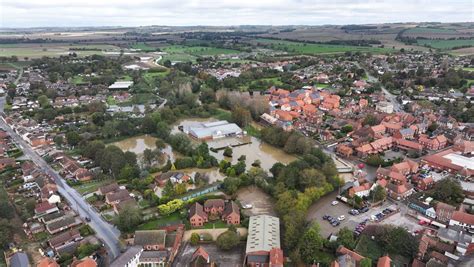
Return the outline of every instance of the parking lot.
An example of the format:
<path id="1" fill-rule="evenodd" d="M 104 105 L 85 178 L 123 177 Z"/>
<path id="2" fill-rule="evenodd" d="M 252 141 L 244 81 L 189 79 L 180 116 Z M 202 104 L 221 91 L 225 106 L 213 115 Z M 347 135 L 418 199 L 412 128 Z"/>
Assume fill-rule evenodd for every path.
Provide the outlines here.
<path id="1" fill-rule="evenodd" d="M 346 204 L 339 201 L 338 205 L 331 205 L 332 201 L 336 200 L 337 192 L 334 192 L 322 198 L 310 207 L 307 218 L 310 222 L 317 222 L 320 226 L 322 237 L 328 237 L 332 233 L 337 233 L 342 227 L 346 227 L 353 231 L 359 223 L 367 219 L 370 222 L 371 217 L 383 211 L 384 209 L 389 208 L 393 210 L 397 210 L 398 206 L 397 204 L 387 200 L 382 206 L 371 208 L 368 212 L 357 215 L 350 215 L 349 212 L 352 208 Z M 345 219 L 341 221 L 338 226 L 332 226 L 330 222 L 323 219 L 324 214 L 336 218 L 344 214 Z M 383 220 L 384 224 L 389 218 Z M 396 216 L 396 215 L 391 215 L 391 217 Z"/>

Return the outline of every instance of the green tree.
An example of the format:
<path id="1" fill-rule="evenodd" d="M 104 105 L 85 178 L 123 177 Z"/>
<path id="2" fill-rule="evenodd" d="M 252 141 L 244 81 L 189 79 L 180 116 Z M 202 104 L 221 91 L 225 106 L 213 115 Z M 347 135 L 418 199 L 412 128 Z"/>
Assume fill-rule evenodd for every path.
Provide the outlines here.
<path id="1" fill-rule="evenodd" d="M 381 201 L 386 199 L 387 193 L 385 189 L 379 185 L 378 185 L 373 189 L 375 190 L 371 191 L 371 195 L 374 201 L 376 202 Z"/>
<path id="2" fill-rule="evenodd" d="M 194 246 L 195 246 L 199 243 L 200 239 L 200 237 L 198 233 L 192 233 L 190 239 L 190 243 Z"/>
<path id="3" fill-rule="evenodd" d="M 230 250 L 237 246 L 239 244 L 240 240 L 239 236 L 236 232 L 229 230 L 227 230 L 227 231 L 218 236 L 217 240 L 216 241 L 218 247 L 223 250 Z"/>
<path id="4" fill-rule="evenodd" d="M 38 102 L 40 106 L 40 107 L 44 109 L 49 107 L 51 106 L 50 101 L 46 95 L 42 95 L 38 97 Z"/>
<path id="5" fill-rule="evenodd" d="M 232 112 L 232 121 L 242 127 L 247 127 L 245 126 L 249 125 L 252 120 L 251 114 L 249 110 L 245 108 L 241 107 L 236 107 Z"/>
<path id="6" fill-rule="evenodd" d="M 224 150 L 223 155 L 226 157 L 232 157 L 233 152 L 231 147 L 226 147 Z"/>
<path id="7" fill-rule="evenodd" d="M 367 258 L 362 259 L 360 262 L 360 267 L 372 267 L 372 261 L 371 259 L 366 257 Z"/>
<path id="8" fill-rule="evenodd" d="M 162 192 L 162 195 L 168 197 L 168 198 L 172 198 L 176 196 L 175 188 L 170 180 L 168 180 L 165 185 Z"/>
<path id="9" fill-rule="evenodd" d="M 56 135 L 53 139 L 54 142 L 57 147 L 61 147 L 64 143 L 64 140 L 63 136 L 59 135 Z"/>
<path id="10" fill-rule="evenodd" d="M 449 178 L 445 178 L 436 183 L 434 187 L 433 197 L 438 200 L 445 202 L 452 205 L 456 205 L 462 202 L 464 198 L 463 191 L 459 181 L 455 179 Z"/>
<path id="11" fill-rule="evenodd" d="M 4 247 L 13 240 L 14 229 L 12 225 L 8 220 L 0 218 L 0 245 L 2 248 Z"/>
<path id="12" fill-rule="evenodd" d="M 313 224 L 310 228 L 306 230 L 302 237 L 301 242 L 299 242 L 299 249 L 302 261 L 307 264 L 311 264 L 318 261 L 318 252 L 323 248 L 324 242 L 324 238 L 321 237 L 320 232 L 319 226 L 317 224 Z"/>
<path id="13" fill-rule="evenodd" d="M 356 239 L 355 241 L 353 232 L 346 227 L 344 227 L 338 232 L 337 236 L 338 236 L 337 242 L 342 245 L 350 249 L 354 249 L 356 244 Z"/>
<path id="14" fill-rule="evenodd" d="M 116 219 L 115 223 L 120 231 L 130 233 L 128 232 L 133 232 L 138 225 L 142 222 L 142 216 L 140 211 L 139 208 L 134 205 L 128 205 L 121 210 L 119 214 L 116 218 Z"/>
<path id="15" fill-rule="evenodd" d="M 81 141 L 81 137 L 80 136 L 77 132 L 73 131 L 71 131 L 66 133 L 66 139 L 69 145 L 74 147 L 75 146 Z"/>

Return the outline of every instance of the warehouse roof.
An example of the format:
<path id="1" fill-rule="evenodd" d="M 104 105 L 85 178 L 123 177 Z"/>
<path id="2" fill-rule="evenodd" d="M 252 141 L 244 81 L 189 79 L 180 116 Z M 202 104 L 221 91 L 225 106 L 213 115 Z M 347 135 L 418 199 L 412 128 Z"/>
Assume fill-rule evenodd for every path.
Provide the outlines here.
<path id="1" fill-rule="evenodd" d="M 249 232 L 247 241 L 246 252 L 247 253 L 259 251 L 269 251 L 273 248 L 280 248 L 280 237 L 279 218 L 267 215 L 259 215 L 250 217 L 249 228 Z"/>

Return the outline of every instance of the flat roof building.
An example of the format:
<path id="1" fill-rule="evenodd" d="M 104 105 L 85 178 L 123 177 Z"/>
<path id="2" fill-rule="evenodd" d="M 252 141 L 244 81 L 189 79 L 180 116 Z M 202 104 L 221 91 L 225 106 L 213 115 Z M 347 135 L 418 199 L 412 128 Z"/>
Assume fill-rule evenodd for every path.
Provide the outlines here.
<path id="1" fill-rule="evenodd" d="M 124 90 L 128 89 L 133 85 L 133 81 L 117 81 L 108 87 L 108 89 L 115 90 Z"/>
<path id="2" fill-rule="evenodd" d="M 206 139 L 216 139 L 220 138 L 236 136 L 240 136 L 244 134 L 243 130 L 235 123 L 230 123 L 227 121 L 223 120 L 219 121 L 207 123 L 203 123 L 193 126 L 183 127 L 183 131 L 193 137 L 197 139 L 205 140 Z"/>

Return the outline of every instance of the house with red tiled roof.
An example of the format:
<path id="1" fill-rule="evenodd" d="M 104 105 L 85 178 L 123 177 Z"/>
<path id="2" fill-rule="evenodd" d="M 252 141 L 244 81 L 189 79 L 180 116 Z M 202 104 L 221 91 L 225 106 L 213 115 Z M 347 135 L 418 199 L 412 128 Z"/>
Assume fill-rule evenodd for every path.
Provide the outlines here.
<path id="1" fill-rule="evenodd" d="M 393 165 L 392 164 L 391 170 L 402 174 L 405 175 L 416 173 L 417 173 L 419 168 L 419 164 L 418 163 L 408 159 L 404 161 Z"/>
<path id="2" fill-rule="evenodd" d="M 359 186 L 355 186 L 349 189 L 349 193 L 348 191 L 350 197 L 354 197 L 356 195 L 360 197 L 365 197 L 369 196 L 370 192 L 371 187 L 372 189 L 372 184 L 370 183 L 365 183 Z"/>
<path id="3" fill-rule="evenodd" d="M 419 190 L 423 191 L 431 189 L 434 185 L 435 184 L 434 179 L 430 176 L 423 179 L 419 179 L 416 186 Z"/>
<path id="4" fill-rule="evenodd" d="M 444 223 L 448 223 L 451 219 L 453 214 L 456 210 L 456 207 L 453 206 L 442 202 L 438 202 L 435 207 L 437 217 L 437 221 L 438 220 Z"/>
<path id="5" fill-rule="evenodd" d="M 346 256 L 357 266 L 359 266 L 360 261 L 364 259 L 365 257 L 341 245 L 337 248 L 336 253 L 343 256 Z M 348 258 L 347 260 L 345 257 L 341 258 L 338 258 L 338 262 L 342 261 L 343 260 L 347 262 Z"/>
<path id="6" fill-rule="evenodd" d="M 88 258 L 88 257 L 81 260 L 74 260 L 71 264 L 70 266 L 73 267 L 97 267 L 97 263 L 91 258 Z"/>
<path id="7" fill-rule="evenodd" d="M 423 147 L 420 143 L 413 141 L 402 139 L 396 139 L 395 142 L 396 147 L 403 150 L 408 151 L 413 151 L 422 152 L 423 148 Z"/>
<path id="8" fill-rule="evenodd" d="M 474 215 L 472 214 L 467 213 L 463 211 L 454 211 L 451 218 L 449 222 L 450 227 L 451 226 L 455 225 L 460 226 L 471 229 L 474 229 Z"/>
<path id="9" fill-rule="evenodd" d="M 386 122 L 382 122 L 382 123 L 386 128 L 386 132 L 390 134 L 394 134 L 395 132 L 400 130 L 402 128 L 402 124 L 400 123 L 394 123 Z"/>
<path id="10" fill-rule="evenodd" d="M 391 265 L 391 260 L 389 256 L 387 255 L 379 258 L 377 263 L 377 267 L 390 267 Z"/>
<path id="11" fill-rule="evenodd" d="M 346 158 L 351 156 L 354 152 L 352 148 L 348 146 L 343 144 L 340 144 L 336 146 L 336 153 L 341 156 L 346 157 Z"/>
<path id="12" fill-rule="evenodd" d="M 420 135 L 418 141 L 425 149 L 432 150 L 438 150 L 443 148 L 446 147 L 447 143 L 447 140 L 445 136 L 443 135 L 439 135 L 433 138 L 430 138 L 426 135 Z"/>
<path id="13" fill-rule="evenodd" d="M 194 227 L 199 227 L 204 225 L 204 223 L 208 222 L 208 217 L 206 213 L 205 214 L 204 209 L 202 205 L 196 202 L 191 207 L 189 211 L 189 216 L 190 224 Z"/>
<path id="14" fill-rule="evenodd" d="M 283 251 L 279 248 L 273 248 L 270 250 L 269 257 L 269 267 L 283 267 L 284 265 L 284 260 Z"/>
<path id="15" fill-rule="evenodd" d="M 35 217 L 40 217 L 45 215 L 48 214 L 56 212 L 59 210 L 56 205 L 52 204 L 51 204 L 47 201 L 46 201 L 36 204 L 35 209 Z"/>
<path id="16" fill-rule="evenodd" d="M 190 266 L 193 267 L 211 267 L 216 266 L 215 262 L 211 261 L 210 257 L 208 253 L 203 247 L 199 246 L 193 254 L 191 259 Z"/>
<path id="17" fill-rule="evenodd" d="M 371 136 L 374 137 L 378 136 L 380 137 L 384 135 L 386 131 L 386 127 L 382 124 L 378 124 L 380 125 L 377 125 L 370 127 Z"/>
<path id="18" fill-rule="evenodd" d="M 60 267 L 60 265 L 53 259 L 48 257 L 44 257 L 37 263 L 36 267 Z"/>
<path id="19" fill-rule="evenodd" d="M 461 154 L 466 155 L 474 154 L 474 141 L 471 141 L 463 140 L 458 142 L 457 142 L 454 147 L 454 150 L 457 151 L 461 152 Z"/>
<path id="20" fill-rule="evenodd" d="M 222 214 L 222 211 L 223 213 L 225 207 L 225 203 L 223 199 L 209 199 L 204 202 L 204 211 L 209 214 Z"/>
<path id="21" fill-rule="evenodd" d="M 231 201 L 226 203 L 225 208 L 222 214 L 222 220 L 226 222 L 227 224 L 231 224 L 236 225 L 240 224 L 240 209 L 237 204 L 233 201 Z"/>

